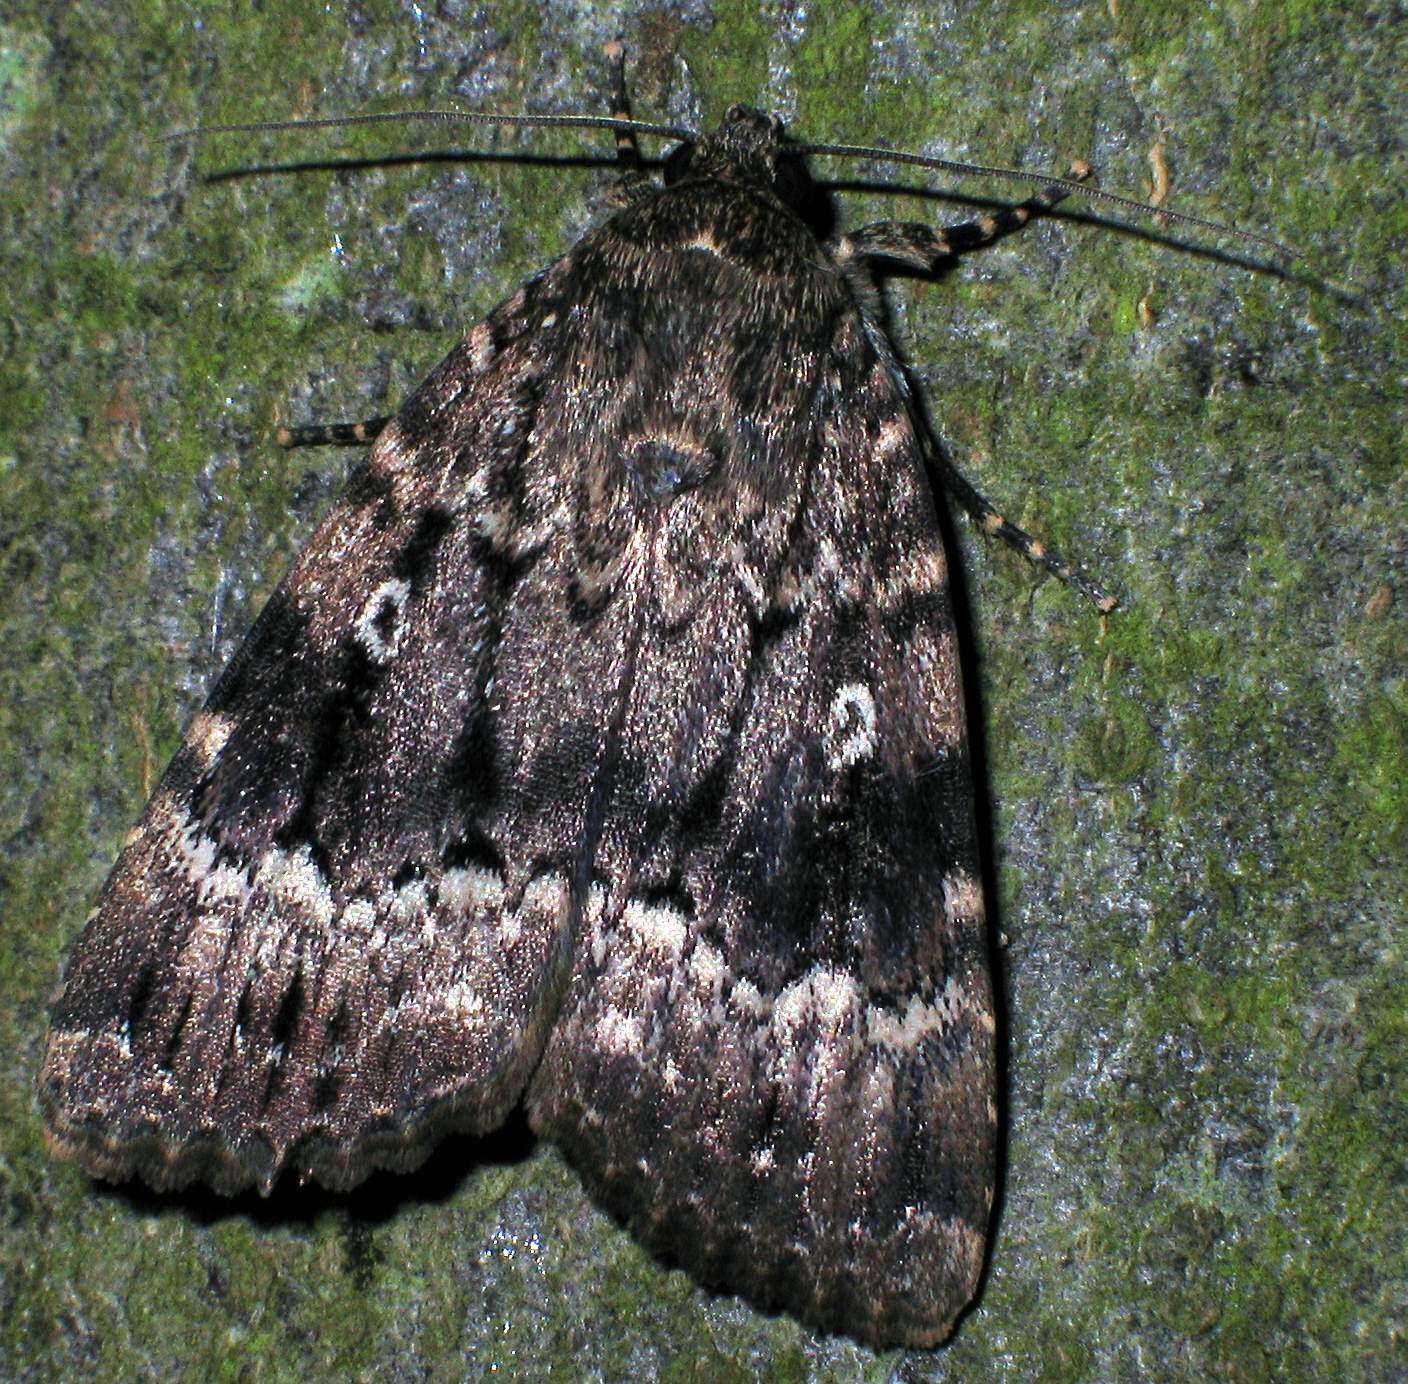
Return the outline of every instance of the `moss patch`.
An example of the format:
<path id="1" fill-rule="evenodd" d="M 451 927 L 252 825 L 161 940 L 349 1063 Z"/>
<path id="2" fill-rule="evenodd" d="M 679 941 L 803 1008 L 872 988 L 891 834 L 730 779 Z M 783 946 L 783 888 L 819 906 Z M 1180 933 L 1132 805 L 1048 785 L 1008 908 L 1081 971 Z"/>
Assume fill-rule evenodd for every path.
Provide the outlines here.
<path id="1" fill-rule="evenodd" d="M 216 1378 L 579 1377 L 973 1379 L 1387 1377 L 1402 1350 L 1408 996 L 1402 911 L 1408 854 L 1404 418 L 1389 383 L 1408 375 L 1400 247 L 1408 231 L 1408 170 L 1390 150 L 1408 38 L 1347 5 L 956 6 L 874 3 L 781 11 L 758 6 L 482 5 L 473 11 L 287 1 L 278 7 L 56 6 L 20 0 L 0 30 L 0 636 L 0 1241 L 0 1375 L 115 1378 L 191 1371 Z M 688 110 L 710 125 L 732 101 L 782 106 L 800 137 L 874 141 L 1045 170 L 1087 156 L 1104 186 L 1139 193 L 1160 144 L 1175 206 L 1275 232 L 1312 256 L 1286 278 L 1249 266 L 1245 252 L 1153 226 L 1119 231 L 1096 206 L 1073 207 L 931 283 L 895 286 L 894 321 L 920 396 L 956 460 L 1007 512 L 1119 590 L 1123 608 L 1103 623 L 1071 595 L 957 525 L 976 653 L 1009 1065 L 1007 1178 L 984 1297 L 945 1350 L 899 1364 L 707 1295 L 645 1255 L 590 1204 L 557 1156 L 512 1131 L 496 1144 L 455 1143 L 418 1178 L 381 1180 L 346 1200 L 291 1189 L 268 1205 L 104 1192 L 46 1158 L 32 1097 L 46 994 L 114 855 L 189 714 L 346 474 L 345 454 L 283 455 L 268 443 L 278 422 L 368 416 L 393 406 L 469 323 L 581 233 L 606 171 L 459 159 L 457 152 L 610 150 L 590 137 L 370 130 L 172 146 L 161 136 L 194 123 L 448 104 L 495 110 L 599 110 L 602 42 L 621 32 L 640 61 L 642 115 Z M 842 220 L 964 220 L 1004 191 L 869 166 L 827 165 L 827 175 L 891 186 L 843 196 Z M 425 163 L 378 161 L 433 147 Z"/>

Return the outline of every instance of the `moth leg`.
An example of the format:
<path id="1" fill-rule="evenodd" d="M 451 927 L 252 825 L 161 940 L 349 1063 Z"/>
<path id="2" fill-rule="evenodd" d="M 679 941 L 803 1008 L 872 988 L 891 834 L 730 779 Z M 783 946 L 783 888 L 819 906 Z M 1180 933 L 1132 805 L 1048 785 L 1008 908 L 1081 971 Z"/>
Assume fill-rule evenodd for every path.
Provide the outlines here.
<path id="1" fill-rule="evenodd" d="M 1052 185 L 1020 204 L 946 228 L 935 229 L 919 223 L 878 222 L 846 235 L 835 248 L 840 263 L 863 258 L 887 260 L 921 272 L 933 272 L 961 253 L 989 243 L 1026 225 L 1032 218 L 1050 210 L 1070 194 L 1067 188 Z M 933 460 L 944 488 L 986 534 L 1002 539 L 1026 558 L 1085 595 L 1103 613 L 1116 606 L 1117 598 L 1038 540 L 1008 521 L 989 500 L 976 490 L 941 451 L 933 449 Z M 1072 166 L 1070 176 L 1078 180 L 1089 176 L 1090 166 L 1080 161 Z"/>
<path id="2" fill-rule="evenodd" d="M 1015 549 L 1024 557 L 1083 594 L 1103 613 L 1114 610 L 1119 598 L 1105 591 L 1098 583 L 1041 542 L 1007 520 L 988 499 L 976 490 L 940 449 L 935 448 L 930 451 L 942 486 L 987 535 L 999 538 Z"/>
<path id="3" fill-rule="evenodd" d="M 617 162 L 620 169 L 620 177 L 607 198 L 609 205 L 626 206 L 651 189 L 651 184 L 643 169 L 642 159 L 634 131 L 618 128 L 614 133 Z M 611 117 L 630 121 L 632 115 L 625 77 L 625 47 L 620 41 L 612 41 L 604 50 L 611 69 Z"/>
<path id="4" fill-rule="evenodd" d="M 625 78 L 625 47 L 620 41 L 613 41 L 604 50 L 611 67 L 611 116 L 616 119 L 627 120 L 632 119 Z M 618 129 L 614 132 L 618 164 L 622 166 L 623 174 L 640 171 L 642 161 L 634 131 Z"/>
<path id="5" fill-rule="evenodd" d="M 374 442 L 383 429 L 392 421 L 392 415 L 386 415 L 355 423 L 315 424 L 296 427 L 280 427 L 275 434 L 275 443 L 286 448 L 321 445 L 368 445 Z"/>
<path id="6" fill-rule="evenodd" d="M 1067 188 L 1051 185 L 1018 205 L 992 212 L 949 227 L 934 228 L 922 223 L 881 222 L 862 227 L 842 237 L 834 249 L 840 262 L 856 259 L 879 259 L 898 263 L 919 272 L 934 272 L 958 255 L 990 243 L 1027 225 L 1033 218 L 1051 210 L 1070 194 Z M 1089 164 L 1080 161 L 1072 165 L 1068 177 L 1083 181 L 1091 172 Z"/>
<path id="7" fill-rule="evenodd" d="M 336 445 L 370 445 L 391 420 L 391 415 L 354 423 L 316 424 L 297 427 L 280 427 L 275 434 L 276 444 L 289 449 L 305 446 Z M 614 131 L 617 161 L 621 171 L 620 180 L 606 200 L 615 205 L 628 204 L 649 189 L 649 181 L 642 167 L 642 160 L 634 130 L 619 130 Z M 618 41 L 607 44 L 605 51 L 611 70 L 611 116 L 627 121 L 632 118 L 625 78 L 625 47 Z"/>

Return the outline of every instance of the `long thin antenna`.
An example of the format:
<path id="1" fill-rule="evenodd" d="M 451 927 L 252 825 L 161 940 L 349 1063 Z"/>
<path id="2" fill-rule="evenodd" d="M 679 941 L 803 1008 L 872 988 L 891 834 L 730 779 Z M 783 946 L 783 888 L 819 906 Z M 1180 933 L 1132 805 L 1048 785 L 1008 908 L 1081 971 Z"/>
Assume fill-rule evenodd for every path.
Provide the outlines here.
<path id="1" fill-rule="evenodd" d="M 1306 258 L 1297 248 L 1269 237 L 1205 218 L 1158 207 L 1069 178 L 999 166 L 975 164 L 878 147 L 841 144 L 789 144 L 787 152 L 800 156 L 860 157 L 971 176 L 1058 187 L 1070 193 L 1107 204 L 1163 224 L 1175 223 L 1231 237 L 1270 250 L 1281 259 L 1292 261 Z M 622 116 L 566 115 L 516 115 L 438 110 L 412 110 L 302 119 L 204 125 L 173 132 L 164 137 L 169 142 L 227 133 L 262 133 L 404 122 L 443 125 L 459 124 L 532 128 L 577 128 L 609 130 L 683 141 L 697 140 L 697 133 L 681 127 L 640 121 Z"/>
<path id="2" fill-rule="evenodd" d="M 566 127 L 623 130 L 677 140 L 689 140 L 697 137 L 690 131 L 682 128 L 608 116 L 572 115 L 513 115 L 435 110 L 412 110 L 401 112 L 384 112 L 343 116 L 198 126 L 173 132 L 164 137 L 169 142 L 224 133 L 257 133 L 403 122 L 446 125 L 455 124 L 493 125 L 545 128 Z"/>
<path id="3" fill-rule="evenodd" d="M 973 164 L 875 147 L 822 144 L 802 144 L 794 147 L 799 154 L 862 157 L 968 175 L 1058 187 L 1073 194 L 1100 201 L 1163 223 L 1172 222 L 1230 236 L 1271 250 L 1279 257 L 1289 260 L 1304 259 L 1302 253 L 1294 247 L 1265 236 L 1212 220 L 1155 206 L 1068 178 L 1005 167 Z"/>

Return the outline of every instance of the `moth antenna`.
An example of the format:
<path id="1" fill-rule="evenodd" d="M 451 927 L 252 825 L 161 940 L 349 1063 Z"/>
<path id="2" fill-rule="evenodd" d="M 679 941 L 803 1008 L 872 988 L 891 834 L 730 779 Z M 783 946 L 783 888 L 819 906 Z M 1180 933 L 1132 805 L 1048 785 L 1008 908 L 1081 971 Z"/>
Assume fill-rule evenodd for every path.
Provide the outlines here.
<path id="1" fill-rule="evenodd" d="M 1269 237 L 1209 219 L 1160 207 L 1098 188 L 1077 180 L 1000 166 L 974 164 L 876 147 L 826 144 L 802 144 L 794 147 L 797 154 L 863 157 L 966 175 L 1059 187 L 1071 193 L 1118 207 L 1127 212 L 1164 223 L 1176 223 L 1230 237 L 1271 250 L 1278 258 L 1288 261 L 1307 260 L 1306 256 L 1297 248 Z"/>
<path id="2" fill-rule="evenodd" d="M 644 122 L 620 116 L 563 115 L 522 115 L 434 110 L 411 110 L 301 119 L 203 125 L 172 132 L 163 137 L 166 142 L 227 133 L 265 133 L 291 130 L 322 129 L 396 122 L 437 124 L 462 124 L 513 126 L 535 128 L 590 128 L 649 135 L 678 140 L 691 140 L 697 137 L 693 132 L 679 127 Z"/>
<path id="3" fill-rule="evenodd" d="M 611 95 L 611 112 L 614 119 L 624 123 L 616 126 L 616 147 L 618 163 L 627 174 L 636 174 L 640 171 L 641 157 L 632 126 L 634 124 L 625 77 L 625 45 L 617 40 L 606 44 L 603 51 L 610 65 L 612 86 Z"/>

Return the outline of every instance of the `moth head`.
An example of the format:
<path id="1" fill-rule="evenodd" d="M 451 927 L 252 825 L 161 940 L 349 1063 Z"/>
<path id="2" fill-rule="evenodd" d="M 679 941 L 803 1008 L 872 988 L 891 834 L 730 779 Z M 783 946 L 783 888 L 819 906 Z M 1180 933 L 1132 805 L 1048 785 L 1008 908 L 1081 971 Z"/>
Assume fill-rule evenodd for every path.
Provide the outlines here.
<path id="1" fill-rule="evenodd" d="M 781 118 L 749 106 L 735 105 L 728 109 L 721 124 L 711 133 L 678 146 L 665 161 L 664 180 L 667 186 L 686 180 L 717 179 L 769 189 L 790 205 L 799 206 L 808 199 L 812 185 L 803 159 L 787 137 Z"/>

